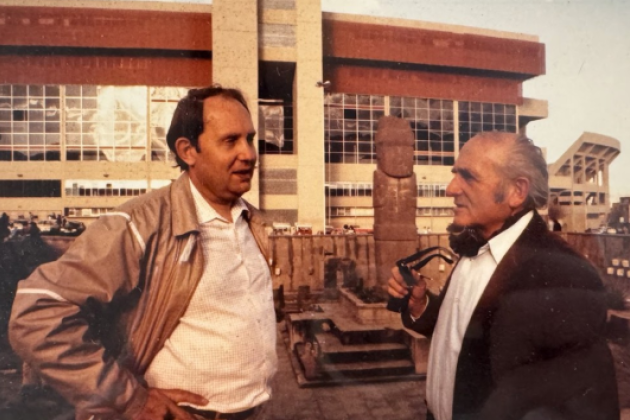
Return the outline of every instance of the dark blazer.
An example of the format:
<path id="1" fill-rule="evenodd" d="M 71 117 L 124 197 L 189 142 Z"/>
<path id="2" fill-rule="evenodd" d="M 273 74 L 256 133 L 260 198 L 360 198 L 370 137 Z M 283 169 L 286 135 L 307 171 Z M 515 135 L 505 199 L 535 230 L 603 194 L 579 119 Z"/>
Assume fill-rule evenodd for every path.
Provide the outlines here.
<path id="1" fill-rule="evenodd" d="M 606 309 L 603 285 L 595 268 L 557 235 L 549 232 L 543 219 L 536 213 L 524 231 L 498 265 L 478 303 L 465 334 L 456 372 L 453 408 L 453 419 L 507 420 L 512 419 L 584 419 L 603 420 L 619 418 L 617 388 L 612 358 L 603 335 L 606 321 Z M 431 336 L 449 281 L 440 296 L 432 296 L 426 311 L 415 324 L 406 313 L 402 316 L 406 327 L 426 335 Z"/>

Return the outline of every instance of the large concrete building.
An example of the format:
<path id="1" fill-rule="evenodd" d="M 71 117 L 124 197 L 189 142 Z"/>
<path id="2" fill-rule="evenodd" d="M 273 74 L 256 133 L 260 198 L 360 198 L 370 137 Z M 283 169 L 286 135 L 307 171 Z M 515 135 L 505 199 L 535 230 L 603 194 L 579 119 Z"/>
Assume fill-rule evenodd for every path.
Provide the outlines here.
<path id="1" fill-rule="evenodd" d="M 52 212 L 88 221 L 133 196 L 169 183 L 178 174 L 165 142 L 165 133 L 176 102 L 188 88 L 218 83 L 243 89 L 259 129 L 260 171 L 248 199 L 266 210 L 272 222 L 311 224 L 314 231 L 350 224 L 368 228 L 373 225 L 372 180 L 375 163 L 374 137 L 379 117 L 389 115 L 406 117 L 415 135 L 415 171 L 418 182 L 417 226 L 443 232 L 451 217 L 451 199 L 444 197 L 451 168 L 463 144 L 481 130 L 524 132 L 528 123 L 547 116 L 547 102 L 522 97 L 522 83 L 545 72 L 545 48 L 535 36 L 406 20 L 323 13 L 319 0 L 215 0 L 211 6 L 179 3 L 5 0 L 0 7 L 0 209 L 14 218 L 31 212 L 43 217 Z"/>
<path id="2" fill-rule="evenodd" d="M 574 232 L 583 232 L 589 229 L 595 229 L 607 224 L 611 206 L 609 187 L 609 167 L 612 162 L 620 153 L 620 142 L 613 138 L 599 134 L 585 132 L 573 143 L 557 161 L 549 165 L 550 207 L 556 206 L 557 218 L 561 220 L 564 230 Z"/>

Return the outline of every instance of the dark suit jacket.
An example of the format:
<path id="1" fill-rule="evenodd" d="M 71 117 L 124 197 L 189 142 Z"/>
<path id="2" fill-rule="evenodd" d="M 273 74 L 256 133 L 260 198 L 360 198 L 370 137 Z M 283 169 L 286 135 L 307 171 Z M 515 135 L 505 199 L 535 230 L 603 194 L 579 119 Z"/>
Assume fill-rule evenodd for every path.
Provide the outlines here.
<path id="1" fill-rule="evenodd" d="M 603 336 L 606 320 L 606 307 L 602 284 L 596 269 L 557 235 L 549 232 L 543 219 L 536 213 L 524 231 L 498 265 L 478 303 L 465 334 L 458 362 L 454 392 L 453 419 L 527 419 L 584 419 L 603 420 L 619 418 L 616 380 L 612 358 Z M 415 324 L 406 313 L 402 315 L 406 327 L 426 335 L 432 334 L 441 304 L 449 282 L 440 296 L 432 296 L 425 312 Z"/>

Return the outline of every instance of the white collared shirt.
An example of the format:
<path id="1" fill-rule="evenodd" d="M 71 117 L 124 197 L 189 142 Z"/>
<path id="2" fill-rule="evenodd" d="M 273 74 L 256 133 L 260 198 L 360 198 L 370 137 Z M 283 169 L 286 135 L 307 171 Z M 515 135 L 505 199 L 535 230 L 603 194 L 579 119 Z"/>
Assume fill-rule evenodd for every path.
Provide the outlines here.
<path id="1" fill-rule="evenodd" d="M 430 348 L 427 377 L 427 403 L 436 420 L 448 420 L 452 419 L 453 397 L 457 365 L 465 333 L 475 308 L 497 266 L 532 219 L 534 212 L 529 212 L 508 229 L 489 240 L 487 244 L 480 248 L 477 255 L 473 257 L 462 257 L 455 269 L 439 313 Z"/>
<path id="2" fill-rule="evenodd" d="M 249 211 L 241 198 L 231 209 L 233 223 L 228 222 L 211 207 L 191 183 L 191 188 L 196 206 L 204 256 L 204 272 L 185 312 L 173 333 L 151 363 L 145 375 L 146 382 L 152 387 L 168 389 L 177 388 L 201 395 L 210 402 L 205 406 L 196 408 L 228 413 L 242 411 L 256 406 L 268 400 L 271 395 L 270 381 L 277 369 L 276 340 L 276 328 L 270 270 L 242 213 Z"/>

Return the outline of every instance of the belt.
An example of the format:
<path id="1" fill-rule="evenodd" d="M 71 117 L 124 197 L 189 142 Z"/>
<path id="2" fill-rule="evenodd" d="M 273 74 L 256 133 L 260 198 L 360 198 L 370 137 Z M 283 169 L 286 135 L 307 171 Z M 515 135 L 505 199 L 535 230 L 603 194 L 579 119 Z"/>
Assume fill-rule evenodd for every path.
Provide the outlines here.
<path id="1" fill-rule="evenodd" d="M 248 409 L 240 412 L 232 413 L 222 413 L 214 411 L 208 410 L 201 410 L 186 406 L 182 408 L 184 408 L 189 412 L 199 418 L 213 420 L 244 420 L 250 417 L 256 412 L 258 407 Z"/>

